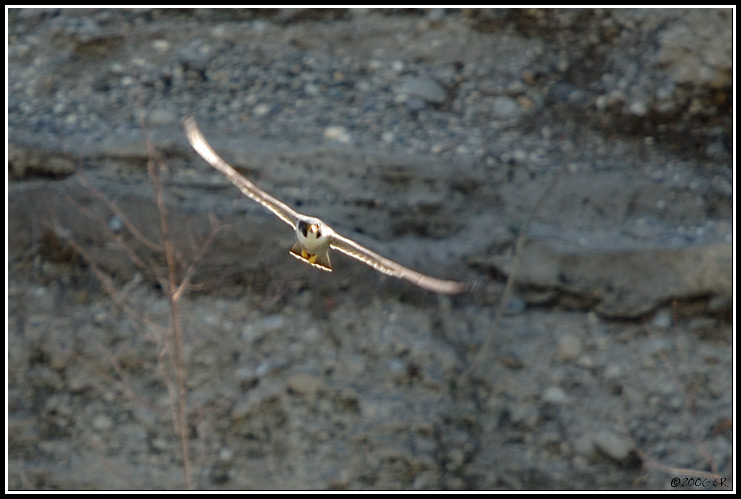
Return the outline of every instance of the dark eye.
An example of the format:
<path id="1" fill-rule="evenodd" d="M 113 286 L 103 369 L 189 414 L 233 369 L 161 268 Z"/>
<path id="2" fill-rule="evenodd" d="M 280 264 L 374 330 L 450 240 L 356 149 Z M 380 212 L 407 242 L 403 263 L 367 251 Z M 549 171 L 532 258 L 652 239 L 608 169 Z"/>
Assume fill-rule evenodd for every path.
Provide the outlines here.
<path id="1" fill-rule="evenodd" d="M 299 228 L 305 237 L 307 236 L 308 226 L 309 228 L 308 224 L 303 221 L 299 221 Z"/>

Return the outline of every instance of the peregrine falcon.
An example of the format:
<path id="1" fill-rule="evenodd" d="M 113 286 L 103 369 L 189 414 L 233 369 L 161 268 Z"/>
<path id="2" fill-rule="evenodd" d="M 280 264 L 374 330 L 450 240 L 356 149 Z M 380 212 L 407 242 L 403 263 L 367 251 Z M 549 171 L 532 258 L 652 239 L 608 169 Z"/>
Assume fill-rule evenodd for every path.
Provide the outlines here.
<path id="1" fill-rule="evenodd" d="M 263 191 L 242 176 L 213 150 L 200 131 L 193 116 L 184 119 L 184 128 L 190 144 L 199 155 L 214 168 L 223 174 L 248 197 L 265 207 L 294 229 L 297 240 L 290 250 L 290 254 L 302 261 L 314 267 L 328 272 L 332 270 L 329 254 L 330 249 L 336 250 L 362 262 L 382 273 L 406 280 L 422 288 L 438 293 L 457 294 L 472 289 L 468 284 L 431 277 L 405 267 L 378 254 L 339 234 L 320 219 L 298 213 L 279 200 Z"/>

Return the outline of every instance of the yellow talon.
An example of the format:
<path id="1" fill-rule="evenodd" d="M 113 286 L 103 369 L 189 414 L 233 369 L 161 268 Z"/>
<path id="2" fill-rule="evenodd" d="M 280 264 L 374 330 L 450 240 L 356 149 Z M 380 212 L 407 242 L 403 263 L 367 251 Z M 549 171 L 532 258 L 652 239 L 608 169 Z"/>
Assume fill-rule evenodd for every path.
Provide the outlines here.
<path id="1" fill-rule="evenodd" d="M 317 255 L 308 253 L 305 249 L 301 249 L 301 257 L 313 264 L 316 263 L 317 257 Z"/>

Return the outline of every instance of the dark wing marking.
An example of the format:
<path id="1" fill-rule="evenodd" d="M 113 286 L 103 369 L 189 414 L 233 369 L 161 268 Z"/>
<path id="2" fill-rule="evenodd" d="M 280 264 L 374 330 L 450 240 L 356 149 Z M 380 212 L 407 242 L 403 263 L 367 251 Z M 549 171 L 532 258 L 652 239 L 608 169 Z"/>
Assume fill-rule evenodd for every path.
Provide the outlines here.
<path id="1" fill-rule="evenodd" d="M 401 265 L 377 254 L 349 239 L 335 233 L 330 241 L 330 248 L 337 250 L 370 266 L 380 272 L 399 278 L 404 279 L 418 286 L 433 292 L 449 294 L 457 294 L 466 291 L 469 286 L 464 283 L 439 279 L 425 275 Z"/>
<path id="2" fill-rule="evenodd" d="M 194 118 L 189 116 L 183 122 L 187 137 L 192 147 L 201 157 L 213 167 L 228 177 L 231 182 L 236 186 L 247 196 L 271 211 L 286 223 L 295 228 L 299 214 L 280 201 L 260 189 L 242 176 L 231 166 L 227 163 L 213 150 L 200 131 Z"/>

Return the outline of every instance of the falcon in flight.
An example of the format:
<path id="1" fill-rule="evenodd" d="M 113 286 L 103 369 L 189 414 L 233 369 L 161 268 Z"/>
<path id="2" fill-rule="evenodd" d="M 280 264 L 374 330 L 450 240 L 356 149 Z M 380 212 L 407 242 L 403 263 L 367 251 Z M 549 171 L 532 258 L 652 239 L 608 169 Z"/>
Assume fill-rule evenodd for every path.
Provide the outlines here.
<path id="1" fill-rule="evenodd" d="M 184 128 L 190 144 L 199 155 L 214 168 L 223 174 L 248 197 L 265 207 L 294 229 L 298 241 L 290 248 L 290 254 L 302 261 L 314 267 L 328 272 L 332 270 L 329 255 L 329 249 L 336 250 L 362 262 L 385 274 L 406 280 L 420 287 L 437 293 L 456 294 L 469 290 L 470 286 L 464 283 L 440 279 L 428 276 L 403 266 L 380 255 L 337 233 L 329 226 L 319 219 L 298 213 L 285 204 L 257 187 L 242 176 L 213 150 L 200 131 L 193 116 L 184 119 Z"/>

